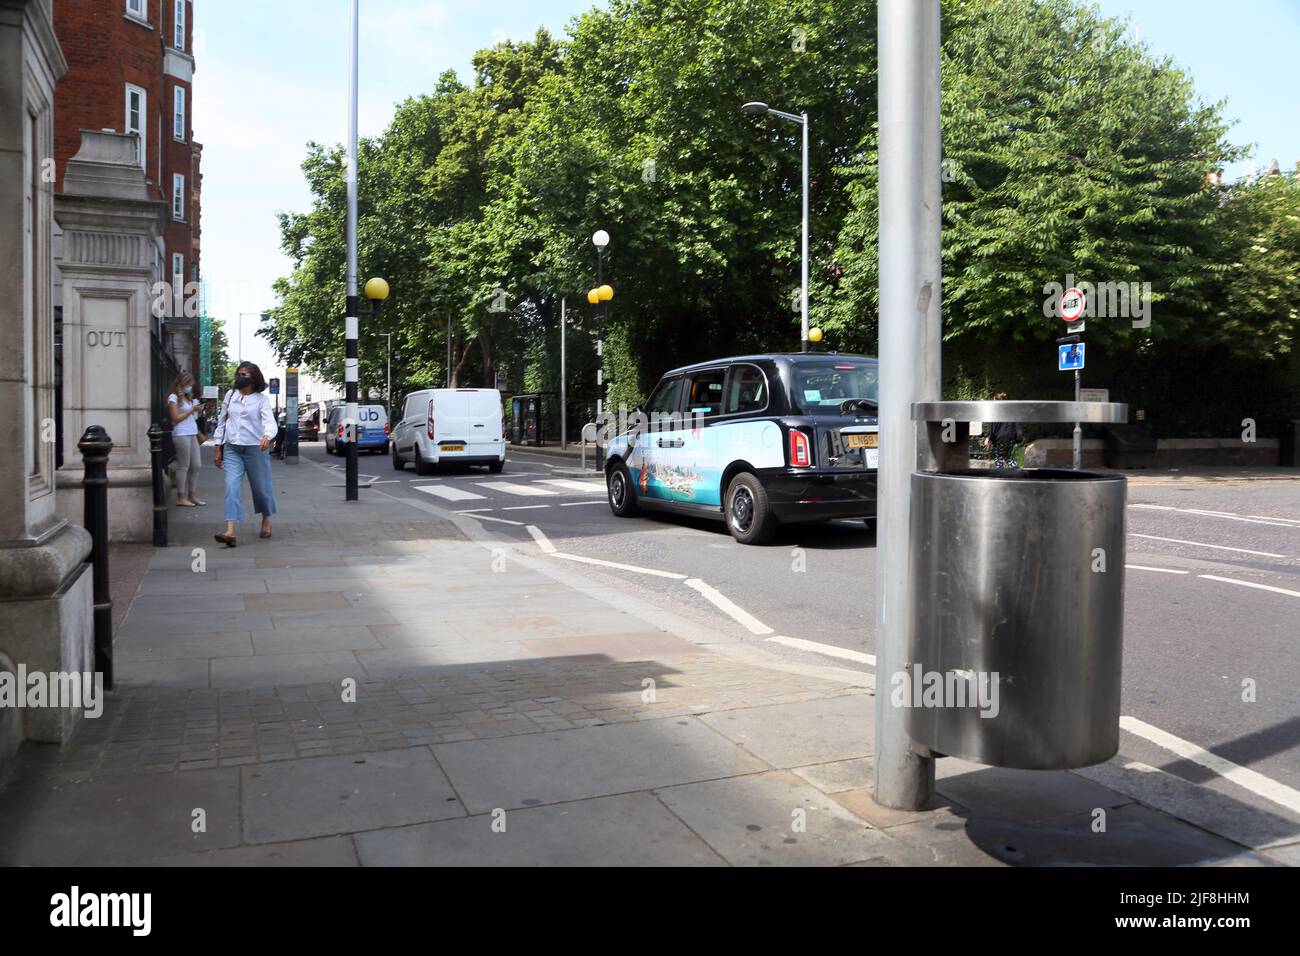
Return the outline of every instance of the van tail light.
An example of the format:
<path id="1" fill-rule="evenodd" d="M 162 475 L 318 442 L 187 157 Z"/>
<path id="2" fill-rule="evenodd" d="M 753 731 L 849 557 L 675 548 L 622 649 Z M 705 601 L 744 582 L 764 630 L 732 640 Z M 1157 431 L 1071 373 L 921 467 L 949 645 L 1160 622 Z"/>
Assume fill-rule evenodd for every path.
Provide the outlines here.
<path id="1" fill-rule="evenodd" d="M 341 422 L 338 426 L 337 437 L 342 439 L 344 434 L 344 426 Z"/>
<path id="2" fill-rule="evenodd" d="M 789 464 L 794 467 L 809 467 L 811 463 L 809 440 L 807 435 L 803 432 L 792 428 L 789 432 Z"/>
<path id="3" fill-rule="evenodd" d="M 387 437 L 390 433 L 390 424 L 386 420 L 384 427 L 384 433 Z"/>
<path id="4" fill-rule="evenodd" d="M 435 436 L 435 427 L 434 404 L 431 399 L 428 404 L 427 421 L 427 437 L 432 441 Z"/>

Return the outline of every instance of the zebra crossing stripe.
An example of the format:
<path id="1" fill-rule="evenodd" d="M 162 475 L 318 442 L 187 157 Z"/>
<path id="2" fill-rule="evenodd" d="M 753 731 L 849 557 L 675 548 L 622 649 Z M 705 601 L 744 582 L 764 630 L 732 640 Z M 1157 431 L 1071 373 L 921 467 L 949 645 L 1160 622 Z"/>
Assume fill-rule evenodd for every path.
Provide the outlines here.
<path id="1" fill-rule="evenodd" d="M 451 501 L 474 500 L 481 500 L 486 497 L 480 494 L 464 490 L 453 485 L 424 485 L 420 486 L 414 486 L 415 490 Z"/>
<path id="2" fill-rule="evenodd" d="M 540 487 L 535 484 L 524 484 L 496 481 L 498 482 L 476 482 L 479 487 L 493 491 L 497 491 L 520 496 L 553 496 L 559 492 L 549 489 Z"/>
<path id="3" fill-rule="evenodd" d="M 603 495 L 605 491 L 603 484 L 594 481 L 590 482 L 573 479 L 545 479 L 538 483 L 588 494 L 596 494 Z"/>

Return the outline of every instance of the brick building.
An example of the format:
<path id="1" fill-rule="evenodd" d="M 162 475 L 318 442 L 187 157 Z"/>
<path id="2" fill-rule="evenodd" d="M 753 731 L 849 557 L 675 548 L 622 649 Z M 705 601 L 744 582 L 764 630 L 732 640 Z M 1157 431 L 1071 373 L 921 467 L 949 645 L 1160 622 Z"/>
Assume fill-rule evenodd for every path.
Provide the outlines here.
<path id="1" fill-rule="evenodd" d="M 61 193 L 67 164 L 81 147 L 81 130 L 111 130 L 138 136 L 137 152 L 153 199 L 165 202 L 169 211 L 156 271 L 180 288 L 200 280 L 200 231 L 201 148 L 192 135 L 193 4 L 190 0 L 56 0 L 53 6 L 55 32 L 69 68 L 56 85 L 54 109 L 55 190 Z M 172 306 L 156 334 L 180 367 L 197 372 L 199 365 L 198 321 Z"/>

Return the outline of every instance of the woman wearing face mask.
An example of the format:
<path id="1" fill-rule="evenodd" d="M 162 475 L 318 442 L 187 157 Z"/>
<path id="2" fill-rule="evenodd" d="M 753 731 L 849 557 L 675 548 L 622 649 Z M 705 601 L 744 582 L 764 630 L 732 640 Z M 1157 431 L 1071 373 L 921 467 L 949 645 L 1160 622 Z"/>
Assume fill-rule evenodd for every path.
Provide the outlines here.
<path id="1" fill-rule="evenodd" d="M 202 411 L 202 405 L 193 398 L 194 382 L 190 373 L 181 373 L 173 382 L 172 391 L 167 400 L 173 427 L 172 434 L 177 458 L 175 484 L 177 497 L 176 504 L 181 507 L 190 507 L 207 504 L 195 495 L 200 467 L 200 447 L 196 418 Z"/>
<path id="2" fill-rule="evenodd" d="M 232 390 L 228 392 L 222 406 L 214 436 L 214 466 L 225 471 L 225 532 L 216 534 L 214 539 L 230 547 L 235 547 L 237 525 L 244 517 L 242 498 L 243 479 L 246 474 L 252 491 L 254 510 L 262 515 L 260 538 L 271 538 L 270 518 L 276 511 L 268 449 L 277 429 L 274 411 L 265 393 L 267 384 L 258 366 L 250 362 L 243 362 L 238 367 Z"/>

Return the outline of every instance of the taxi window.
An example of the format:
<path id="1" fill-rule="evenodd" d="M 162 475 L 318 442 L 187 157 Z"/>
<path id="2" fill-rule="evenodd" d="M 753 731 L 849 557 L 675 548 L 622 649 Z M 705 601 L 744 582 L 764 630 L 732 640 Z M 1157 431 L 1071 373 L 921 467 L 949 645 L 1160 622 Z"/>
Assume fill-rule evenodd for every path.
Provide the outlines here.
<path id="1" fill-rule="evenodd" d="M 646 404 L 646 413 L 651 416 L 664 416 L 669 415 L 677 411 L 682 382 L 681 377 L 677 377 L 660 383 L 660 384 Z"/>
<path id="2" fill-rule="evenodd" d="M 758 367 L 751 365 L 738 365 L 733 367 L 731 376 L 727 386 L 727 393 L 724 409 L 724 414 L 739 414 L 762 410 L 768 402 L 766 377 Z"/>
<path id="3" fill-rule="evenodd" d="M 723 387 L 726 371 L 725 367 L 697 372 L 687 378 L 687 393 L 684 414 L 688 416 L 708 416 L 720 414 L 722 409 Z"/>

